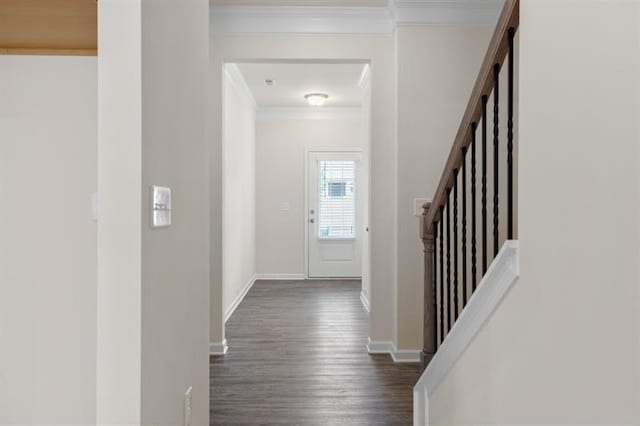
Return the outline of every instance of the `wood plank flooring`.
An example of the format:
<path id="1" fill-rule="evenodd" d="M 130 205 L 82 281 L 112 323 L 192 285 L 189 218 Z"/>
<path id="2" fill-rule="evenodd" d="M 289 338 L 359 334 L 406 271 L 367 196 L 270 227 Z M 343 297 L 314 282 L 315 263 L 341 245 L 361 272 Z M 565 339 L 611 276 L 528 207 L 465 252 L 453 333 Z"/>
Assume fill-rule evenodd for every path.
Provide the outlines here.
<path id="1" fill-rule="evenodd" d="M 225 331 L 230 349 L 225 357 L 211 357 L 210 370 L 211 402 L 210 407 L 212 425 L 400 425 L 412 425 L 412 389 L 420 374 L 419 364 L 396 364 L 386 355 L 371 356 L 367 353 L 368 321 L 367 314 L 359 299 L 360 281 L 257 281 L 227 323 Z"/>

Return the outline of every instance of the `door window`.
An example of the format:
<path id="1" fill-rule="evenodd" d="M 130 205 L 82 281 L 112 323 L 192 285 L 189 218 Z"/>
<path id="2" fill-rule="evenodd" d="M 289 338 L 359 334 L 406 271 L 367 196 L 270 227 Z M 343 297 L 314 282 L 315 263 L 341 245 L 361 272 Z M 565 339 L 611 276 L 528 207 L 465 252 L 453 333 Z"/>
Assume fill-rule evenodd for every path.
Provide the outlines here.
<path id="1" fill-rule="evenodd" d="M 355 161 L 320 160 L 318 164 L 319 188 L 319 211 L 318 220 L 319 238 L 342 239 L 355 238 Z"/>

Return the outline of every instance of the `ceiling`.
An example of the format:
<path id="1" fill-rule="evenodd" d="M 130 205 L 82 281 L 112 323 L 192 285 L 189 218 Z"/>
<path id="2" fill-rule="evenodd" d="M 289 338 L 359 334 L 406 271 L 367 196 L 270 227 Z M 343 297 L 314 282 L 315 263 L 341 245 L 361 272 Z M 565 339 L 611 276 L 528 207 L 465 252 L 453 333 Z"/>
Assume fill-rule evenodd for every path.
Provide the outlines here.
<path id="1" fill-rule="evenodd" d="M 237 64 L 259 107 L 304 107 L 308 106 L 304 98 L 305 94 L 318 92 L 328 94 L 329 98 L 325 106 L 330 107 L 356 107 L 361 105 L 364 91 L 359 85 L 365 64 L 333 64 L 249 63 Z M 276 83 L 271 87 L 265 86 L 265 79 L 273 79 Z"/>
<path id="2" fill-rule="evenodd" d="M 388 0 L 212 0 L 211 3 L 216 5 L 239 6 L 319 6 L 342 7 L 383 7 L 388 5 Z"/>
<path id="3" fill-rule="evenodd" d="M 97 6 L 95 0 L 0 0 L 0 53 L 61 54 L 96 54 L 97 44 Z"/>

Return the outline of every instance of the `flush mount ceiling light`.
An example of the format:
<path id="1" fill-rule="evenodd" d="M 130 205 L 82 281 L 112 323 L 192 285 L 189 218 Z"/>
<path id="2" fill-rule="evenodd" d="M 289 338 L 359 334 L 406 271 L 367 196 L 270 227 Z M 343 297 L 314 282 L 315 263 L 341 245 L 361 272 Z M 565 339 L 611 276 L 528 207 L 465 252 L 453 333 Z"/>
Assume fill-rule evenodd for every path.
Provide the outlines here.
<path id="1" fill-rule="evenodd" d="M 321 106 L 325 103 L 329 96 L 327 94 L 323 93 L 311 93 L 304 96 L 308 103 L 312 106 Z"/>

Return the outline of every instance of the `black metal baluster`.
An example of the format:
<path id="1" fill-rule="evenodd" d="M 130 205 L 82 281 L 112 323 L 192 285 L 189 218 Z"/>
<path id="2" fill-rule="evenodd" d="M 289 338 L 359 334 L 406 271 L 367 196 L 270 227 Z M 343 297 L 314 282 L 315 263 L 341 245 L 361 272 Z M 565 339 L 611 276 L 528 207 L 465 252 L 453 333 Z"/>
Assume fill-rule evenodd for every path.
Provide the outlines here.
<path id="1" fill-rule="evenodd" d="M 440 259 L 440 328 L 441 342 L 443 342 L 445 338 L 444 329 L 445 331 L 444 324 L 444 252 L 443 248 L 444 234 L 444 206 L 440 206 L 440 237 L 439 241 Z"/>
<path id="2" fill-rule="evenodd" d="M 447 273 L 447 323 L 447 332 L 451 331 L 451 305 L 450 301 L 451 295 L 451 254 L 450 237 L 451 233 L 450 220 L 450 190 L 448 187 L 447 192 L 447 204 L 446 209 L 447 231 L 447 241 L 446 245 L 447 251 L 447 259 L 446 263 Z"/>
<path id="3" fill-rule="evenodd" d="M 499 171 L 499 79 L 500 65 L 496 64 L 493 69 L 494 75 L 494 95 L 493 122 L 494 126 L 493 131 L 494 159 L 494 183 L 493 206 L 493 229 L 494 257 L 497 256 L 499 249 Z"/>
<path id="4" fill-rule="evenodd" d="M 477 284 L 477 246 L 476 248 L 477 240 L 476 235 L 477 231 L 476 218 L 477 220 L 476 187 L 476 139 L 477 123 L 473 122 L 472 125 L 471 158 L 471 198 L 472 196 L 471 205 L 472 212 L 471 249 L 471 257 L 472 287 L 472 291 L 475 291 Z"/>
<path id="5" fill-rule="evenodd" d="M 432 274 L 433 280 L 433 301 L 432 299 L 433 306 L 437 308 L 437 259 L 438 261 L 437 251 L 434 246 L 433 253 L 433 270 Z M 438 231 L 437 222 L 433 222 L 433 235 L 434 241 L 433 243 L 435 247 L 438 237 Z M 437 345 L 437 324 L 434 324 L 433 330 L 435 330 L 436 335 L 435 339 Z M 433 317 L 437 318 L 437 310 L 435 316 Z"/>
<path id="6" fill-rule="evenodd" d="M 457 320 L 459 311 L 458 296 L 459 291 L 458 284 L 458 181 L 457 174 L 458 170 L 454 168 L 453 172 L 454 176 L 453 197 L 453 224 L 454 254 L 454 283 L 453 287 L 454 295 L 454 321 Z"/>
<path id="7" fill-rule="evenodd" d="M 509 49 L 508 72 L 508 144 L 507 148 L 508 166 L 508 239 L 512 240 L 514 236 L 513 227 L 513 166 L 514 112 L 514 46 L 515 28 L 509 28 Z"/>
<path id="8" fill-rule="evenodd" d="M 461 251 L 462 259 L 461 265 L 462 267 L 462 308 L 466 307 L 467 297 L 467 230 L 467 188 L 466 157 L 467 149 L 465 146 L 462 150 L 462 173 L 461 177 L 462 183 L 462 217 L 461 222 L 462 228 L 461 232 L 462 252 Z"/>
<path id="9" fill-rule="evenodd" d="M 433 304 L 436 308 L 436 312 L 435 317 L 438 318 L 437 308 L 438 306 L 438 251 L 434 247 L 433 252 Z M 436 245 L 438 240 L 438 222 L 433 222 L 433 242 L 434 246 Z M 436 345 L 438 342 L 438 326 L 437 322 L 434 326 L 436 337 Z"/>
<path id="10" fill-rule="evenodd" d="M 483 253 L 482 265 L 483 277 L 487 270 L 487 126 L 487 110 L 488 98 L 486 95 L 482 97 L 482 109 L 483 113 L 482 124 L 482 177 L 481 181 L 482 185 L 481 213 L 482 219 L 482 255 Z"/>

